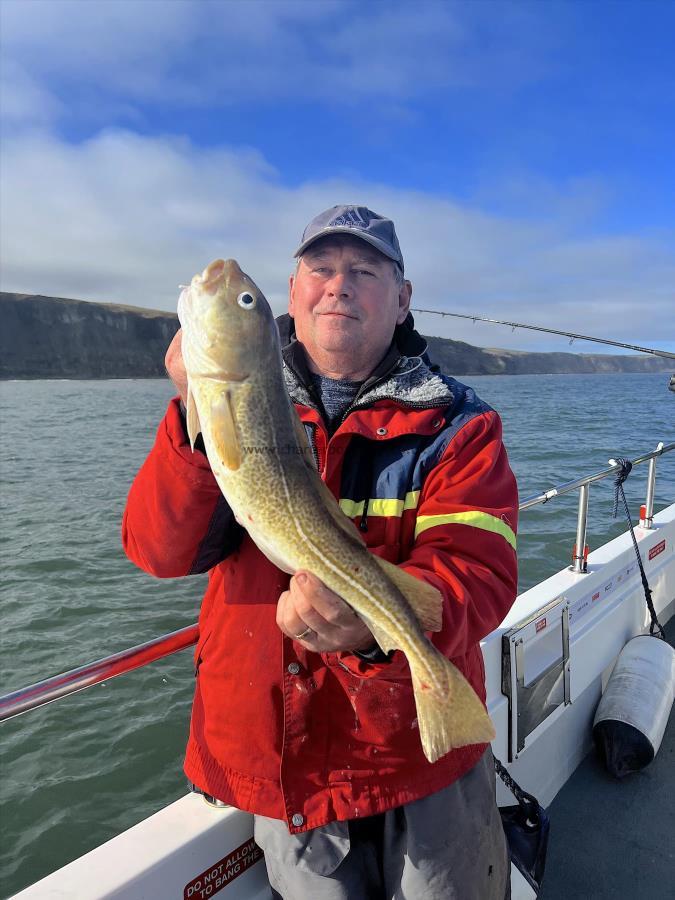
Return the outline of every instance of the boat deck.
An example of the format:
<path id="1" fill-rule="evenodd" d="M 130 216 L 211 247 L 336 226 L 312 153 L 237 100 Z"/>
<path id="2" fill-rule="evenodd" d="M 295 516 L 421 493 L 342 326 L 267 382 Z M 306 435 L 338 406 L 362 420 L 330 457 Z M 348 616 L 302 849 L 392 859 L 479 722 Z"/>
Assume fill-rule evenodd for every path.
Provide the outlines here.
<path id="1" fill-rule="evenodd" d="M 675 716 L 671 715 L 660 749 L 654 761 L 645 770 L 618 781 L 608 774 L 594 752 L 588 755 L 549 807 L 551 830 L 545 877 L 540 895 L 541 900 L 569 900 L 574 897 L 589 900 L 633 900 L 638 897 L 653 900 L 670 900 L 675 894 L 675 802 Z M 675 647 L 675 616 L 665 627 L 668 640 Z"/>

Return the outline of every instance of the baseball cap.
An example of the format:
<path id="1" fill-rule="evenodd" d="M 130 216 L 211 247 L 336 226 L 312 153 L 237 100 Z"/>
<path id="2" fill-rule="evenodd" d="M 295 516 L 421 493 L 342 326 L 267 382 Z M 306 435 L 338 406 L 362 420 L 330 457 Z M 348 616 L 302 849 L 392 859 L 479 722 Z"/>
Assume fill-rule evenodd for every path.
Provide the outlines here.
<path id="1" fill-rule="evenodd" d="M 365 206 L 349 205 L 337 205 L 317 215 L 306 227 L 302 236 L 302 241 L 293 257 L 300 257 L 310 245 L 319 239 L 332 234 L 348 234 L 367 242 L 398 264 L 402 272 L 404 271 L 403 259 L 393 221 L 374 212 Z"/>

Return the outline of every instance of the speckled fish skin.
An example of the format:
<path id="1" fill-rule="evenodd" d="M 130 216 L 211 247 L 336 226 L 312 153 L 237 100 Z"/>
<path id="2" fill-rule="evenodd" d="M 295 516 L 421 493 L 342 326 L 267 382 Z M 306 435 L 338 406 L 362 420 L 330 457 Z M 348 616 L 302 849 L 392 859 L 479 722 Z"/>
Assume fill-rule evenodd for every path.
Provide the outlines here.
<path id="1" fill-rule="evenodd" d="M 495 733 L 484 706 L 462 674 L 429 642 L 423 630 L 441 630 L 442 598 L 436 589 L 370 553 L 318 474 L 304 432 L 287 393 L 283 377 L 280 344 L 274 316 L 262 293 L 234 260 L 216 260 L 181 293 L 178 311 L 183 330 L 182 350 L 188 376 L 188 431 L 192 446 L 200 430 L 214 475 L 234 514 L 264 554 L 281 569 L 291 574 L 301 569 L 312 572 L 330 589 L 341 596 L 368 625 L 383 650 L 401 649 L 411 668 L 421 741 L 426 757 L 432 762 L 455 747 L 491 741 Z"/>

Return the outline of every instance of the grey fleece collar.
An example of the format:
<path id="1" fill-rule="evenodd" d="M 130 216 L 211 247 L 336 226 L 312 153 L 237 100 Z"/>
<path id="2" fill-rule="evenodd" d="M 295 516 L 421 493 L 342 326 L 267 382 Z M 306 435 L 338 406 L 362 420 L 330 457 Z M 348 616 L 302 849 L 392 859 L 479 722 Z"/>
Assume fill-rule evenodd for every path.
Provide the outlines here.
<path id="1" fill-rule="evenodd" d="M 354 405 L 359 407 L 371 405 L 380 399 L 389 398 L 404 405 L 446 406 L 454 402 L 454 394 L 451 387 L 452 380 L 440 374 L 432 372 L 419 357 L 410 357 L 402 356 L 393 371 L 382 380 L 374 385 L 358 398 Z M 310 407 L 315 406 L 306 388 L 298 379 L 293 371 L 284 363 L 283 371 L 287 389 L 293 402 Z"/>

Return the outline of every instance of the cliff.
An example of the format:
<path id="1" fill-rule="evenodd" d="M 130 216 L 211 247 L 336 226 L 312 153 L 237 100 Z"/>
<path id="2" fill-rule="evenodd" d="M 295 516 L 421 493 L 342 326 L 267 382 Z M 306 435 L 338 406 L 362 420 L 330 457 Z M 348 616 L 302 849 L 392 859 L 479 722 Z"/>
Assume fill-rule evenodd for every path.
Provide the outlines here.
<path id="1" fill-rule="evenodd" d="M 163 360 L 167 347 L 178 328 L 177 315 L 129 306 L 42 296 L 0 292 L 0 379 L 77 378 L 145 378 L 165 375 Z"/>
<path id="2" fill-rule="evenodd" d="M 0 292 L 0 379 L 76 378 L 144 378 L 165 376 L 163 360 L 167 346 L 178 328 L 177 315 L 129 306 L 15 293 Z M 462 375 L 505 374 L 551 374 L 613 372 L 665 372 L 674 370 L 672 361 L 647 355 L 619 356 L 567 353 L 537 353 L 481 348 L 461 342 L 435 337 L 428 337 L 430 356 L 445 372 Z"/>
<path id="3" fill-rule="evenodd" d="M 506 374 L 560 374 L 638 372 L 670 372 L 675 366 L 675 361 L 646 354 L 632 355 L 617 355 L 556 352 L 540 353 L 476 347 L 462 342 L 427 336 L 430 358 L 446 372 L 473 375 Z"/>

